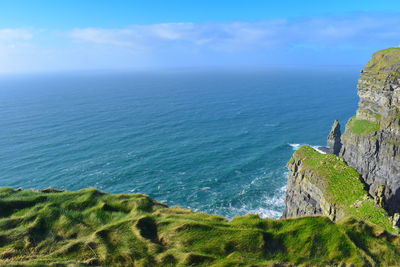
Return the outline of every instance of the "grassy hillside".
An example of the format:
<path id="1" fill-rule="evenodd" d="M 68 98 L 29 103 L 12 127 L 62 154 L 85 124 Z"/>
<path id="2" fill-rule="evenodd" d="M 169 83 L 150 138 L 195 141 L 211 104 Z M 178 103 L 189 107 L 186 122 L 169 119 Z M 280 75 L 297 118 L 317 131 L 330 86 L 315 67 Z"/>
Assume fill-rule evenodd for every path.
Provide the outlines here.
<path id="1" fill-rule="evenodd" d="M 198 213 L 176 207 L 169 208 L 152 200 L 148 196 L 141 194 L 122 194 L 116 195 L 106 194 L 90 188 L 74 192 L 56 192 L 52 190 L 35 191 L 29 190 L 16 191 L 10 188 L 0 188 L 0 266 L 54 265 L 60 266 L 91 265 L 99 266 L 269 266 L 276 262 L 286 265 L 337 265 L 341 263 L 351 263 L 357 266 L 366 265 L 400 265 L 400 244 L 399 237 L 391 235 L 377 227 L 350 219 L 334 224 L 326 217 L 309 217 L 287 220 L 260 219 L 257 215 L 252 215 L 236 218 L 229 222 L 222 217 Z"/>

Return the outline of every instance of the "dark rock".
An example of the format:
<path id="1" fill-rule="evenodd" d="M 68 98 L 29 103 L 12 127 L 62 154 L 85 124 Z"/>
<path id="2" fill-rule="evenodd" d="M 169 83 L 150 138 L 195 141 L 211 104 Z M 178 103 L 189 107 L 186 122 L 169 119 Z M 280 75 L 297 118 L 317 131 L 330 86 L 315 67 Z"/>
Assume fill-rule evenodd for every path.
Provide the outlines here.
<path id="1" fill-rule="evenodd" d="M 40 190 L 34 189 L 30 189 L 33 191 L 41 192 L 46 193 L 57 193 L 68 192 L 65 190 L 60 190 L 49 187 L 50 188 L 42 189 L 38 189 Z"/>
<path id="2" fill-rule="evenodd" d="M 342 146 L 341 141 L 341 134 L 340 125 L 338 121 L 336 119 L 333 124 L 330 132 L 327 139 L 327 145 L 329 149 L 328 152 L 329 153 L 337 155 L 339 155 Z"/>

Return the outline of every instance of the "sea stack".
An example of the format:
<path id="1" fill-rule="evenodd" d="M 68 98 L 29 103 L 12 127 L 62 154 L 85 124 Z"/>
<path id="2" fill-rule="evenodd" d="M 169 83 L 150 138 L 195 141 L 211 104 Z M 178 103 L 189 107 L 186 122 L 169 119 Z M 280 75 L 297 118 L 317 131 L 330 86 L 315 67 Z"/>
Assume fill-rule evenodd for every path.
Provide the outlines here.
<path id="1" fill-rule="evenodd" d="M 295 152 L 288 164 L 289 172 L 286 200 L 286 209 L 282 218 L 321 214 L 329 217 L 332 221 L 349 216 L 363 220 L 367 218 L 377 224 L 384 223 L 389 230 L 388 219 L 392 225 L 399 225 L 400 199 L 400 48 L 390 48 L 376 52 L 362 71 L 358 84 L 358 94 L 360 98 L 356 115 L 349 119 L 344 133 L 341 135 L 339 122 L 335 120 L 327 140 L 329 153 L 324 155 L 306 145 Z M 380 214 L 376 218 L 374 214 Z"/>
<path id="2" fill-rule="evenodd" d="M 327 140 L 327 145 L 329 149 L 328 152 L 332 154 L 339 155 L 342 146 L 341 141 L 341 133 L 339 121 L 335 120 L 329 133 Z"/>

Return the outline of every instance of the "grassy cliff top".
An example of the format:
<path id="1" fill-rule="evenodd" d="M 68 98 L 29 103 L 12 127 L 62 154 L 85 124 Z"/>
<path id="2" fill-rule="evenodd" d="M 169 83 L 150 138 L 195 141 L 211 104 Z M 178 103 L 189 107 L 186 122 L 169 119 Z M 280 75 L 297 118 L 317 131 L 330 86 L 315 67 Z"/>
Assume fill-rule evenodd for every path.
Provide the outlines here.
<path id="1" fill-rule="evenodd" d="M 364 69 L 365 72 L 369 72 L 376 73 L 399 71 L 400 67 L 400 47 L 393 47 L 395 48 L 390 48 L 381 50 L 375 53 L 374 53 L 372 58 L 367 64 Z"/>
<path id="2" fill-rule="evenodd" d="M 346 125 L 346 130 L 348 130 L 355 134 L 360 135 L 367 135 L 376 132 L 380 130 L 380 125 L 379 121 L 373 121 L 362 119 L 358 119 L 354 116 L 355 117 L 351 117 Z M 376 120 L 380 119 L 380 115 L 379 118 L 377 115 Z"/>
<path id="3" fill-rule="evenodd" d="M 170 208 L 152 200 L 148 196 L 141 194 L 106 194 L 91 188 L 72 192 L 14 190 L 10 188 L 0 188 L 0 266 L 58 265 L 79 266 L 90 265 L 103 266 L 271 266 L 275 263 L 299 265 L 328 266 L 348 263 L 356 266 L 367 265 L 398 265 L 400 261 L 400 244 L 399 237 L 383 232 L 371 225 L 351 219 L 333 224 L 327 217 L 307 217 L 285 220 L 260 219 L 256 214 L 236 218 L 229 222 L 222 217 L 199 213 L 177 207 Z M 302 148 L 298 153 L 303 153 L 306 149 Z"/>
<path id="4" fill-rule="evenodd" d="M 315 173 L 318 178 L 321 179 L 324 186 L 324 196 L 332 205 L 336 204 L 346 216 L 352 217 L 359 220 L 371 222 L 392 233 L 394 230 L 388 216 L 385 216 L 386 211 L 382 208 L 375 205 L 373 199 L 369 197 L 357 171 L 350 167 L 338 157 L 332 154 L 322 154 L 316 151 L 312 148 L 308 146 L 303 146 L 294 153 L 293 160 L 302 162 L 302 171 L 309 170 Z"/>

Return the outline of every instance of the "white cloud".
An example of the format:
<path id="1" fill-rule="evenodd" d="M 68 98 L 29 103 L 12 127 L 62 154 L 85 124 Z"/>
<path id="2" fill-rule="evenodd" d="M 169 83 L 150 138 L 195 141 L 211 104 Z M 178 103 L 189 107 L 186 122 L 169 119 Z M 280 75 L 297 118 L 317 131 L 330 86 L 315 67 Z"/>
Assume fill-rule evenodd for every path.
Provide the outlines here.
<path id="1" fill-rule="evenodd" d="M 400 40 L 400 14 L 356 14 L 352 16 L 293 19 L 275 19 L 251 22 L 168 23 L 145 25 L 134 25 L 118 28 L 79 28 L 63 31 L 16 28 L 12 29 L 0 29 L 0 72 L 13 71 L 80 69 L 117 68 L 171 68 L 185 66 L 258 66 L 268 64 L 361 64 L 366 61 L 371 53 L 379 49 L 397 45 Z"/>
<path id="2" fill-rule="evenodd" d="M 212 23 L 201 23 L 197 24 L 191 23 L 172 23 L 148 25 L 134 25 L 126 28 L 116 29 L 88 28 L 74 29 L 67 34 L 76 41 L 137 48 L 152 48 L 174 44 L 184 44 L 187 46 L 197 46 L 220 48 L 224 45 L 230 47 L 233 45 L 244 45 L 242 44 L 252 45 L 264 40 L 271 34 L 271 30 L 262 26 L 267 26 L 274 23 L 269 22 L 261 23 L 249 23 L 238 22 L 234 23 L 222 23 L 218 24 Z"/>
<path id="3" fill-rule="evenodd" d="M 183 45 L 190 50 L 190 46 L 197 49 L 200 47 L 217 50 L 237 51 L 251 49 L 255 47 L 267 47 L 275 45 L 293 45 L 307 43 L 313 43 L 325 45 L 333 45 L 341 43 L 358 43 L 388 41 L 394 40 L 397 42 L 400 38 L 400 16 L 381 16 L 355 15 L 357 16 L 301 19 L 288 20 L 284 19 L 278 20 L 269 20 L 257 22 L 206 23 L 173 23 L 146 25 L 134 25 L 129 27 L 117 29 L 88 28 L 76 29 L 68 33 L 75 40 L 94 43 L 137 48 L 156 48 L 162 46 Z"/>
<path id="4" fill-rule="evenodd" d="M 30 50 L 30 42 L 33 37 L 33 33 L 29 30 L 25 29 L 13 28 L 15 29 L 9 28 L 0 29 L 0 61 L 5 62 L 1 65 L 7 65 L 3 68 L 7 70 L 12 69 L 12 66 L 16 64 L 19 59 L 19 55 L 25 54 L 26 52 Z M 0 71 L 2 68 L 0 65 Z"/>
<path id="5" fill-rule="evenodd" d="M 82 29 L 75 29 L 69 32 L 69 36 L 76 40 L 95 43 L 100 44 L 109 44 L 119 46 L 132 46 L 134 42 L 133 41 L 135 38 L 135 33 L 128 29 L 110 29 L 88 28 L 84 28 Z"/>
<path id="6" fill-rule="evenodd" d="M 24 29 L 13 29 L 7 28 L 9 29 L 0 29 L 0 42 L 7 42 L 24 41 L 29 40 L 33 38 L 33 34 L 28 30 Z"/>

